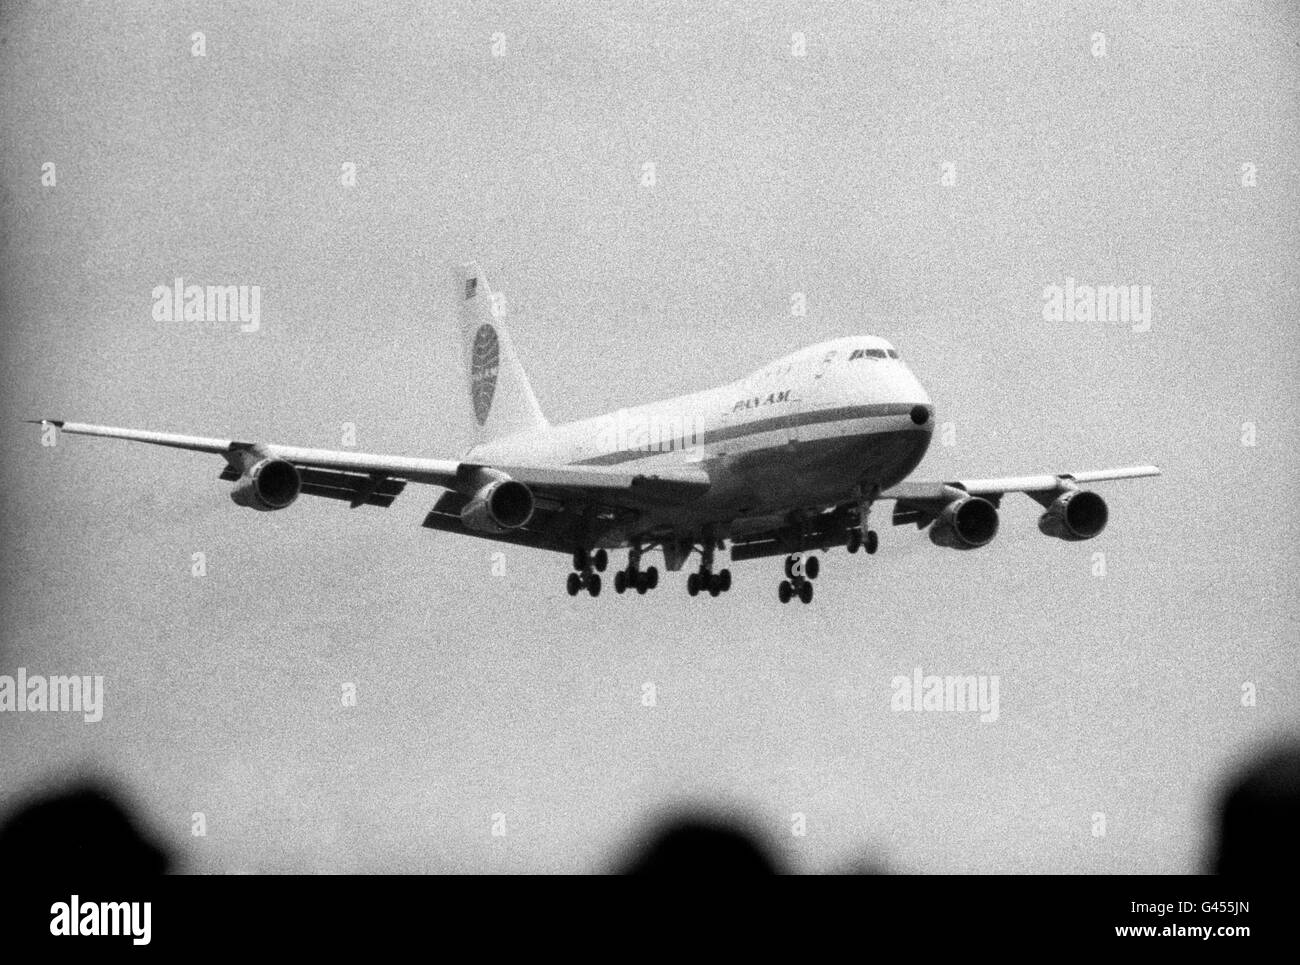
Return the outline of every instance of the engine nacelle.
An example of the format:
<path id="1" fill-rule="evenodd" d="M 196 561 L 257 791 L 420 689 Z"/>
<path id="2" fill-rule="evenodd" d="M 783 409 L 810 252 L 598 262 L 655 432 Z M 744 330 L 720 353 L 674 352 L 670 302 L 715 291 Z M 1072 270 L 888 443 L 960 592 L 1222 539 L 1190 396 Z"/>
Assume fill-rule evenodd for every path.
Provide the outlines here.
<path id="1" fill-rule="evenodd" d="M 494 481 L 481 488 L 461 511 L 460 519 L 467 528 L 486 533 L 499 533 L 524 526 L 532 517 L 535 503 L 533 495 L 528 486 L 515 480 L 503 479 Z"/>
<path id="2" fill-rule="evenodd" d="M 930 529 L 930 538 L 936 545 L 965 550 L 979 548 L 989 543 L 997 534 L 999 523 L 998 509 L 986 499 L 974 496 L 954 500 L 945 507 Z"/>
<path id="3" fill-rule="evenodd" d="M 1064 493 L 1053 501 L 1039 520 L 1039 529 L 1044 534 L 1069 541 L 1089 540 L 1101 533 L 1108 522 L 1108 508 L 1104 499 L 1094 491 L 1072 490 Z"/>
<path id="4" fill-rule="evenodd" d="M 240 478 L 230 496 L 236 504 L 260 511 L 272 511 L 286 508 L 295 501 L 301 491 L 301 476 L 297 468 L 288 461 L 276 459 L 263 459 L 255 464 Z"/>

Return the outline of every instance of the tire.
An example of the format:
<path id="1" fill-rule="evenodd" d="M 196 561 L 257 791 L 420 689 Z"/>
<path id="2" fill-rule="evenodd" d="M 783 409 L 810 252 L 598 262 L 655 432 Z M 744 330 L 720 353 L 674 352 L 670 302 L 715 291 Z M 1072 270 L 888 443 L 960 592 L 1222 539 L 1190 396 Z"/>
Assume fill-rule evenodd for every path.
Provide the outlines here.
<path id="1" fill-rule="evenodd" d="M 651 590 L 657 588 L 659 580 L 659 572 L 656 566 L 651 565 L 645 572 L 647 580 L 647 588 Z"/>
<path id="2" fill-rule="evenodd" d="M 866 552 L 869 554 L 875 554 L 878 548 L 878 534 L 873 530 L 868 533 L 866 540 Z"/>
<path id="3" fill-rule="evenodd" d="M 721 583 L 722 592 L 729 592 L 732 584 L 732 576 L 730 570 L 726 568 L 724 568 L 719 575 Z"/>
<path id="4" fill-rule="evenodd" d="M 794 568 L 799 559 L 797 555 L 792 554 L 786 557 L 784 568 L 784 572 L 787 579 L 792 580 L 795 578 L 795 573 Z"/>
<path id="5" fill-rule="evenodd" d="M 814 579 L 819 575 L 820 567 L 819 558 L 815 556 L 809 556 L 805 562 L 805 575 L 809 580 Z"/>
<path id="6" fill-rule="evenodd" d="M 814 594 L 812 582 L 805 581 L 799 588 L 799 597 L 802 603 L 807 604 L 811 603 Z"/>
<path id="7" fill-rule="evenodd" d="M 789 603 L 793 592 L 791 584 L 788 580 L 784 580 L 779 584 L 778 591 L 779 600 L 784 604 Z"/>
<path id="8" fill-rule="evenodd" d="M 856 554 L 862 547 L 862 535 L 860 530 L 855 527 L 848 530 L 846 546 L 847 550 L 850 554 Z"/>
<path id="9" fill-rule="evenodd" d="M 606 569 L 608 564 L 608 553 L 603 547 L 594 554 L 593 562 L 596 570 L 603 573 Z"/>
<path id="10" fill-rule="evenodd" d="M 614 576 L 614 588 L 617 594 L 623 594 L 628 587 L 627 579 L 628 575 L 624 570 L 618 570 Z"/>
<path id="11" fill-rule="evenodd" d="M 572 561 L 574 570 L 579 571 L 583 570 L 587 561 L 587 551 L 583 549 L 574 550 Z"/>
<path id="12" fill-rule="evenodd" d="M 587 584 L 588 593 L 593 598 L 598 597 L 601 591 L 602 583 L 601 577 L 598 574 L 592 573 L 589 578 Z"/>
<path id="13" fill-rule="evenodd" d="M 581 589 L 582 583 L 580 574 L 573 572 L 568 575 L 566 585 L 567 593 L 572 597 L 576 596 Z"/>
<path id="14" fill-rule="evenodd" d="M 649 587 L 645 574 L 640 574 L 636 582 L 636 592 L 640 595 L 644 595 L 647 591 Z"/>
<path id="15" fill-rule="evenodd" d="M 688 576 L 687 585 L 688 594 L 693 597 L 698 595 L 700 589 L 698 573 L 692 573 Z"/>

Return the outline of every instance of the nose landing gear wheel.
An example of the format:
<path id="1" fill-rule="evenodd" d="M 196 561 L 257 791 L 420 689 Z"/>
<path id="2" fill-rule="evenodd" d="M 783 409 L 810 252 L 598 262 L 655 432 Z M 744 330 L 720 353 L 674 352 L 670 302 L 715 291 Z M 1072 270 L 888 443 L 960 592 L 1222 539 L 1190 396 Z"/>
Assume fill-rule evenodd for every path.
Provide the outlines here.
<path id="1" fill-rule="evenodd" d="M 813 583 L 806 581 L 799 586 L 798 593 L 800 599 L 802 603 L 807 604 L 811 603 L 814 593 Z"/>
<path id="2" fill-rule="evenodd" d="M 846 547 L 849 554 L 856 554 L 863 544 L 862 537 L 860 530 L 855 527 L 848 530 Z"/>
<path id="3" fill-rule="evenodd" d="M 599 572 L 604 572 L 608 564 L 608 553 L 604 548 L 597 550 L 592 559 L 595 569 Z"/>
<path id="4" fill-rule="evenodd" d="M 697 596 L 700 591 L 700 585 L 699 576 L 696 572 L 688 575 L 687 586 L 688 594 L 693 597 Z"/>
<path id="5" fill-rule="evenodd" d="M 592 598 L 599 596 L 601 589 L 602 581 L 600 575 L 593 573 L 587 578 L 586 585 L 589 594 Z"/>
<path id="6" fill-rule="evenodd" d="M 647 589 L 653 590 L 657 587 L 659 580 L 659 572 L 656 566 L 651 565 L 645 572 Z"/>
<path id="7" fill-rule="evenodd" d="M 628 589 L 627 574 L 624 570 L 618 570 L 614 576 L 614 588 L 617 594 L 623 594 Z"/>
<path id="8" fill-rule="evenodd" d="M 779 585 L 778 590 L 778 595 L 781 603 L 785 604 L 790 602 L 793 594 L 793 589 L 791 583 L 787 580 L 782 580 Z"/>
<path id="9" fill-rule="evenodd" d="M 819 559 L 815 556 L 809 556 L 804 562 L 804 574 L 809 580 L 814 579 L 818 576 L 820 569 Z"/>
<path id="10" fill-rule="evenodd" d="M 568 593 L 571 597 L 576 596 L 582 587 L 582 579 L 579 573 L 574 572 L 567 575 L 566 588 Z"/>
<path id="11" fill-rule="evenodd" d="M 729 592 L 732 584 L 732 577 L 729 569 L 725 568 L 718 573 L 722 592 Z"/>
<path id="12" fill-rule="evenodd" d="M 875 554 L 878 548 L 878 535 L 876 531 L 872 530 L 867 534 L 865 547 L 868 554 Z"/>

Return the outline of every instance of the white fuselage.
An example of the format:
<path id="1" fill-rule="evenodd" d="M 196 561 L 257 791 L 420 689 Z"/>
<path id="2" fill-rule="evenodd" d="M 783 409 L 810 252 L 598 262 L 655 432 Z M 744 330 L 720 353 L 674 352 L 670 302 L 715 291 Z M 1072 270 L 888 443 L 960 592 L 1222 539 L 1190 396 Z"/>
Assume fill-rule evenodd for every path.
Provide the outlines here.
<path id="1" fill-rule="evenodd" d="M 924 389 L 887 341 L 867 335 L 820 343 L 792 353 L 746 377 L 720 387 L 570 423 L 514 434 L 476 447 L 468 457 L 486 462 L 608 466 L 644 474 L 671 465 L 700 465 L 708 470 L 713 483 L 707 496 L 685 508 L 678 506 L 650 512 L 637 525 L 638 533 L 729 522 L 729 535 L 895 485 L 915 469 L 927 450 L 934 425 L 933 408 Z"/>

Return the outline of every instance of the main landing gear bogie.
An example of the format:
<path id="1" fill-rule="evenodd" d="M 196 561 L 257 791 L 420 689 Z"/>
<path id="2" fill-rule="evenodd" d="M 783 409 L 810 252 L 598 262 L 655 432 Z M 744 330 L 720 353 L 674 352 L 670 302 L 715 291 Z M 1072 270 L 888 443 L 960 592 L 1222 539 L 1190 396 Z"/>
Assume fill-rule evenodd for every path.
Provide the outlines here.
<path id="1" fill-rule="evenodd" d="M 709 531 L 700 547 L 701 559 L 699 570 L 688 575 L 687 586 L 688 594 L 693 597 L 705 592 L 715 598 L 721 594 L 729 591 L 732 585 L 731 571 L 725 567 L 715 573 L 714 568 L 715 552 L 725 547 L 723 543 L 715 538 L 715 534 Z"/>
<path id="2" fill-rule="evenodd" d="M 566 590 L 569 596 L 577 596 L 584 588 L 592 598 L 599 596 L 602 588 L 602 579 L 600 575 L 608 566 L 608 552 L 602 548 L 594 552 L 584 549 L 580 549 L 574 552 L 573 559 L 574 572 L 569 573 L 566 580 Z"/>
<path id="3" fill-rule="evenodd" d="M 849 529 L 847 536 L 847 549 L 850 554 L 857 553 L 859 549 L 864 549 L 868 555 L 876 554 L 878 547 L 878 532 L 869 529 L 864 540 L 861 530 L 857 526 Z"/>
<path id="4" fill-rule="evenodd" d="M 639 594 L 644 595 L 647 591 L 655 588 L 658 584 L 659 571 L 657 567 L 651 566 L 644 571 L 630 567 L 616 571 L 614 578 L 614 587 L 616 592 L 621 594 L 629 590 L 634 590 Z"/>
<path id="5" fill-rule="evenodd" d="M 732 585 L 732 577 L 729 569 L 725 568 L 715 573 L 705 569 L 689 574 L 687 581 L 687 589 L 690 596 L 694 597 L 706 591 L 711 597 L 716 597 L 721 594 L 729 591 Z"/>
<path id="6" fill-rule="evenodd" d="M 566 588 L 569 596 L 576 596 L 585 588 L 591 597 L 599 596 L 602 586 L 602 580 L 599 573 L 593 572 L 580 573 L 576 572 L 570 572 L 567 577 Z"/>
<path id="7" fill-rule="evenodd" d="M 797 554 L 792 554 L 786 558 L 784 565 L 785 578 L 778 585 L 778 596 L 782 604 L 788 603 L 796 597 L 804 604 L 810 604 L 814 595 L 813 582 L 820 573 L 819 559 L 815 555 L 804 558 Z"/>

